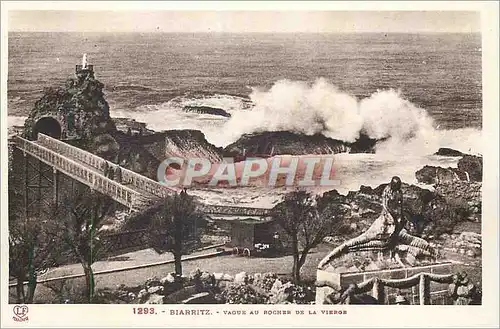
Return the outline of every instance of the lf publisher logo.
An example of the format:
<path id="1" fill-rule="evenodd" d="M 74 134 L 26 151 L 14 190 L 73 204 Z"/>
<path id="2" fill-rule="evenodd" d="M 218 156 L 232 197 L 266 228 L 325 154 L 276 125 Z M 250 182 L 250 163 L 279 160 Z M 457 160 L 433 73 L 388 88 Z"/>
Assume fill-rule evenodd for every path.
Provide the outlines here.
<path id="1" fill-rule="evenodd" d="M 28 316 L 27 315 L 29 310 L 27 305 L 15 305 L 13 308 L 13 314 L 14 312 L 13 320 L 19 322 L 27 321 L 28 320 Z"/>

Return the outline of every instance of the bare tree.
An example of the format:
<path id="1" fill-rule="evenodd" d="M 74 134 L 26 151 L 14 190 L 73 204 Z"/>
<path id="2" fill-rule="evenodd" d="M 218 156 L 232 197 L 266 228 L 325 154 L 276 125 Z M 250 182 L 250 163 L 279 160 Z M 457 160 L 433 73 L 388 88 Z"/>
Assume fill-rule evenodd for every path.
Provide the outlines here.
<path id="1" fill-rule="evenodd" d="M 154 214 L 149 229 L 149 237 L 151 246 L 159 253 L 169 251 L 173 253 L 175 262 L 175 273 L 181 275 L 182 273 L 181 256 L 189 251 L 190 247 L 188 244 L 197 238 L 197 229 L 201 227 L 201 223 L 202 215 L 196 209 L 196 204 L 193 197 L 183 191 L 178 194 L 174 194 L 163 199 L 154 209 Z"/>
<path id="2" fill-rule="evenodd" d="M 293 264 L 292 273 L 294 282 L 299 283 L 301 279 L 300 270 L 306 260 L 307 255 L 311 249 L 317 246 L 326 236 L 344 233 L 345 227 L 339 219 L 342 211 L 339 203 L 333 203 L 328 199 L 319 197 L 315 198 L 305 191 L 297 190 L 286 195 L 283 201 L 275 206 L 272 212 L 272 216 L 280 225 L 289 237 L 291 241 L 291 245 L 293 256 Z"/>
<path id="3" fill-rule="evenodd" d="M 86 286 L 86 298 L 89 303 L 93 302 L 95 287 L 94 275 L 92 265 L 101 255 L 104 249 L 100 239 L 101 234 L 100 230 L 106 217 L 111 212 L 112 204 L 111 198 L 98 192 L 90 190 L 88 187 L 81 186 L 64 196 L 60 202 L 53 206 L 57 208 L 58 220 L 55 224 L 53 233 L 58 237 L 61 242 L 80 263 L 84 270 Z"/>

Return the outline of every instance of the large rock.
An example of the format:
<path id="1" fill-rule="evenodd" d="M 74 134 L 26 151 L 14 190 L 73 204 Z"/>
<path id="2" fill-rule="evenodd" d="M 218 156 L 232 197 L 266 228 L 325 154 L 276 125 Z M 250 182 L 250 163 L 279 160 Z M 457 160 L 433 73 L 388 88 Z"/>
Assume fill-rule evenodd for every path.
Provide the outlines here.
<path id="1" fill-rule="evenodd" d="M 188 277 L 190 281 L 198 280 L 201 276 L 202 272 L 199 268 L 195 268 L 197 269 L 193 270 L 190 272 Z"/>
<path id="2" fill-rule="evenodd" d="M 422 169 L 418 170 L 415 174 L 417 181 L 422 183 L 429 184 L 438 184 L 442 182 L 450 182 L 460 180 L 466 180 L 466 174 L 463 172 L 455 168 L 445 168 L 425 165 Z"/>
<path id="3" fill-rule="evenodd" d="M 171 283 L 175 282 L 175 276 L 171 273 L 170 273 L 165 277 L 160 280 L 160 281 L 162 284 Z"/>
<path id="4" fill-rule="evenodd" d="M 214 295 L 208 292 L 202 292 L 194 295 L 181 302 L 184 304 L 215 304 L 216 302 Z"/>
<path id="5" fill-rule="evenodd" d="M 43 95 L 35 104 L 24 124 L 24 135 L 28 138 L 35 138 L 38 132 L 47 133 L 57 138 L 69 138 L 84 139 L 105 133 L 114 132 L 116 129 L 113 122 L 110 117 L 109 106 L 104 97 L 103 89 L 104 85 L 96 79 L 92 71 L 88 71 L 67 80 L 64 86 L 53 88 L 45 88 Z M 50 120 L 54 120 L 58 123 L 61 130 L 53 129 L 55 127 Z"/>
<path id="6" fill-rule="evenodd" d="M 449 148 L 439 148 L 439 149 L 435 154 L 435 155 L 446 156 L 452 156 L 454 157 L 463 155 L 463 153 L 457 150 L 456 150 Z"/>
<path id="7" fill-rule="evenodd" d="M 470 155 L 466 155 L 461 159 L 460 159 L 457 166 L 459 170 L 467 173 L 470 181 L 481 182 L 482 180 L 482 168 L 483 166 L 482 161 L 482 157 Z"/>
<path id="8" fill-rule="evenodd" d="M 463 155 L 463 157 L 458 161 L 457 168 L 450 168 L 452 167 L 445 168 L 426 165 L 415 173 L 417 181 L 427 184 L 437 184 L 450 183 L 456 181 L 461 181 L 482 182 L 482 157 L 470 155 Z"/>
<path id="9" fill-rule="evenodd" d="M 150 293 L 148 293 L 147 289 L 143 289 L 141 290 L 140 290 L 137 296 L 138 299 L 142 299 L 141 300 L 146 298 L 149 297 Z"/>
<path id="10" fill-rule="evenodd" d="M 198 289 L 196 286 L 192 285 L 190 286 L 184 287 L 166 296 L 165 297 L 164 302 L 167 304 L 176 304 L 181 302 L 198 293 Z"/>
<path id="11" fill-rule="evenodd" d="M 148 129 L 146 123 L 136 121 L 135 119 L 129 118 L 118 118 L 114 117 L 113 120 L 115 124 L 117 131 L 127 134 L 132 135 L 150 135 L 156 133 L 152 130 Z"/>
<path id="12" fill-rule="evenodd" d="M 243 135 L 235 142 L 227 146 L 224 150 L 227 155 L 242 155 L 265 156 L 286 154 L 291 155 L 317 154 L 354 153 L 373 153 L 377 140 L 372 139 L 364 135 L 360 136 L 354 143 L 350 143 L 329 138 L 321 134 L 309 135 L 286 131 L 277 131 L 273 132 L 262 132 Z"/>
<path id="13" fill-rule="evenodd" d="M 234 281 L 234 277 L 229 274 L 224 274 L 221 280 L 226 281 Z"/>
<path id="14" fill-rule="evenodd" d="M 213 273 L 213 276 L 214 280 L 219 281 L 234 281 L 234 277 L 228 274 L 222 273 Z"/>
<path id="15" fill-rule="evenodd" d="M 149 288 L 148 287 L 148 292 L 152 294 L 161 294 L 163 293 L 163 289 L 165 289 L 161 286 L 154 286 Z"/>
<path id="16" fill-rule="evenodd" d="M 288 303 L 291 298 L 290 293 L 291 295 L 291 289 L 294 285 L 290 282 L 288 282 L 284 284 L 278 279 L 276 279 L 276 280 L 272 287 L 271 286 L 269 302 L 272 304 L 283 304 Z"/>
<path id="17" fill-rule="evenodd" d="M 482 182 L 453 181 L 455 182 L 441 183 L 435 186 L 436 193 L 444 197 L 449 203 L 462 206 L 470 213 L 480 217 L 482 205 Z"/>
<path id="18" fill-rule="evenodd" d="M 211 107 L 207 106 L 186 106 L 182 109 L 187 112 L 193 112 L 203 114 L 207 114 L 225 117 L 229 118 L 230 116 L 231 118 L 231 114 L 220 108 Z"/>
<path id="19" fill-rule="evenodd" d="M 205 271 L 201 273 L 200 280 L 203 284 L 208 285 L 212 285 L 215 283 L 215 279 L 214 275 L 208 272 Z"/>
<path id="20" fill-rule="evenodd" d="M 468 182 L 464 180 L 456 180 L 448 183 L 442 182 L 435 187 L 435 192 L 413 185 L 402 183 L 404 215 L 408 221 L 407 229 L 411 234 L 427 238 L 431 235 L 439 236 L 442 234 L 451 233 L 455 225 L 464 220 L 469 219 L 471 213 L 480 218 L 481 208 L 481 183 L 473 182 Z M 351 191 L 345 197 L 334 190 L 324 193 L 323 197 L 328 204 L 348 204 L 348 207 L 339 207 L 339 212 L 342 208 L 342 218 L 346 226 L 351 229 L 346 233 L 342 235 L 343 239 L 354 237 L 365 231 L 379 215 L 381 211 L 381 194 L 387 184 L 382 184 L 374 188 L 367 186 L 361 186 L 359 191 Z M 337 241 L 326 237 L 325 241 L 335 244 L 339 244 L 343 241 Z"/>
<path id="21" fill-rule="evenodd" d="M 476 244 L 481 245 L 482 241 L 481 234 L 480 234 L 473 232 L 462 232 L 459 237 L 458 239 L 472 244 Z"/>
<path id="22" fill-rule="evenodd" d="M 87 145 L 88 149 L 93 151 L 94 154 L 105 159 L 111 160 L 115 160 L 120 152 L 120 146 L 114 137 L 107 133 L 105 134 L 98 135 L 90 139 L 90 141 Z"/>
<path id="23" fill-rule="evenodd" d="M 213 273 L 214 279 L 218 281 L 221 281 L 223 279 L 224 275 L 224 273 Z"/>
<path id="24" fill-rule="evenodd" d="M 164 304 L 164 296 L 156 294 L 151 294 L 145 303 L 146 304 Z"/>
<path id="25" fill-rule="evenodd" d="M 239 284 L 246 284 L 248 279 L 248 276 L 246 272 L 241 272 L 237 274 L 236 274 L 234 278 L 234 283 Z"/>
<path id="26" fill-rule="evenodd" d="M 166 282 L 163 287 L 164 294 L 167 295 L 177 291 L 183 288 L 183 282 L 179 280 L 177 280 L 173 282 Z"/>
<path id="27" fill-rule="evenodd" d="M 157 134 L 164 139 L 164 150 L 161 150 L 163 154 L 159 154 L 161 157 L 160 161 L 164 160 L 166 156 L 174 157 L 178 157 L 186 159 L 193 158 L 202 158 L 207 159 L 212 163 L 216 163 L 222 161 L 223 155 L 222 149 L 215 146 L 207 141 L 204 133 L 198 130 L 184 129 L 177 130 L 170 130 Z"/>
<path id="28" fill-rule="evenodd" d="M 159 279 L 155 277 L 151 277 L 153 278 L 148 278 L 145 283 L 146 290 L 147 289 L 151 288 L 149 287 L 161 286 L 163 285 Z"/>

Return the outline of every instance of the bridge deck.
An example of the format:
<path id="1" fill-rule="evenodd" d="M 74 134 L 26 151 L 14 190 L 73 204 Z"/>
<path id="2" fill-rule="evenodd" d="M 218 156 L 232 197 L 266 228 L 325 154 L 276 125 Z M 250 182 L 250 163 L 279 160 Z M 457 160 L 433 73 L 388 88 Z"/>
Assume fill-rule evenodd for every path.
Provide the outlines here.
<path id="1" fill-rule="evenodd" d="M 62 172 L 72 178 L 98 191 L 109 196 L 118 202 L 134 210 L 143 210 L 159 199 L 176 192 L 176 190 L 132 171 L 124 168 L 86 151 L 45 135 L 38 133 L 38 141 L 30 141 L 20 137 L 15 138 L 15 145 L 24 152 L 36 158 Z M 258 216 L 263 217 L 269 214 L 270 209 L 215 205 L 199 204 L 199 210 L 209 214 L 247 216 Z M 120 181 L 113 180 L 105 176 L 106 168 L 120 169 L 121 175 Z"/>
<path id="2" fill-rule="evenodd" d="M 134 210 L 139 210 L 147 204 L 148 200 L 152 195 L 134 187 L 121 184 L 108 178 L 94 168 L 84 163 L 69 158 L 34 142 L 17 137 L 16 140 L 16 146 L 24 152 L 38 159 L 47 164 L 52 166 L 57 170 L 72 178 L 100 192 L 109 196 L 116 201 Z"/>

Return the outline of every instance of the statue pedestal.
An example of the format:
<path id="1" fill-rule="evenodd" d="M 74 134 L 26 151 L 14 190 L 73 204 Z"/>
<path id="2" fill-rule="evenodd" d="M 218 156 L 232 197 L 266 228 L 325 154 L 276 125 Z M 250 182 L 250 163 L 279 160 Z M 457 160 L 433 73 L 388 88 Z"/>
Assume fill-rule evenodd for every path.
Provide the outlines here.
<path id="1" fill-rule="evenodd" d="M 346 288 L 351 284 L 359 284 L 372 278 L 376 278 L 388 280 L 406 279 L 420 273 L 442 274 L 444 275 L 453 273 L 453 264 L 448 262 L 436 263 L 422 266 L 408 267 L 391 269 L 356 272 L 339 272 L 331 267 L 325 270 L 317 269 L 316 294 L 316 304 L 324 304 L 325 297 L 335 291 Z M 432 282 L 430 288 L 432 292 L 438 292 L 447 290 L 447 284 L 441 284 Z M 385 292 L 386 299 L 391 297 L 394 292 L 392 288 L 385 287 L 386 293 Z"/>

